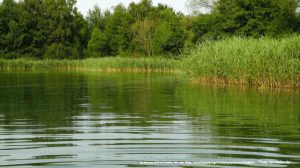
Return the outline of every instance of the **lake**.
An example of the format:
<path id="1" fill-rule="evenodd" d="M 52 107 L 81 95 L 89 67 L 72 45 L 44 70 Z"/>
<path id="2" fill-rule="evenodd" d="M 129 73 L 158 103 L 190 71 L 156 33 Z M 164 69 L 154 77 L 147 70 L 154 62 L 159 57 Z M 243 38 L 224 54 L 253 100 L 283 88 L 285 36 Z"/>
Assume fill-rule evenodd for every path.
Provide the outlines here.
<path id="1" fill-rule="evenodd" d="M 300 94 L 295 91 L 282 91 L 196 85 L 173 74 L 114 73 L 80 72 L 53 72 L 49 71 L 39 72 L 0 72 L 0 166 L 15 167 L 96 167 L 118 168 L 133 167 L 226 167 L 235 168 L 242 167 L 284 167 L 295 168 L 300 167 Z"/>

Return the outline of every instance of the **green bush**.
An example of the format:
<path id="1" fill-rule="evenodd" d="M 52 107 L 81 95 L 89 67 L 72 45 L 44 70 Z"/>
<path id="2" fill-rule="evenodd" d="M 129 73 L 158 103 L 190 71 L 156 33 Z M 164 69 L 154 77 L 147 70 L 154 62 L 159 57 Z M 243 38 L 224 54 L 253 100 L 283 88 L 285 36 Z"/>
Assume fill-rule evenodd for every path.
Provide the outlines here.
<path id="1" fill-rule="evenodd" d="M 47 47 L 45 55 L 44 53 L 44 58 L 51 59 L 78 59 L 79 57 L 78 51 L 74 48 L 60 43 L 55 43 L 48 47 Z"/>

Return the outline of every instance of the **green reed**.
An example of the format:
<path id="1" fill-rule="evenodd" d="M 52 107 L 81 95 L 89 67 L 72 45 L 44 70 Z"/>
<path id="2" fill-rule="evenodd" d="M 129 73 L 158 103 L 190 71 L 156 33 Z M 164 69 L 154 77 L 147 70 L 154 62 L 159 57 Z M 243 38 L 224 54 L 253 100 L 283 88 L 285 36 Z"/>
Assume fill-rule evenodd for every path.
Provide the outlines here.
<path id="1" fill-rule="evenodd" d="M 203 43 L 182 61 L 182 68 L 186 73 L 189 76 L 196 80 L 204 82 L 229 83 L 234 84 L 241 84 L 256 85 L 270 87 L 299 87 L 300 83 L 300 36 L 293 36 L 280 39 L 265 38 L 257 39 L 236 37 L 215 42 L 207 42 Z"/>
<path id="2" fill-rule="evenodd" d="M 105 57 L 103 58 L 91 58 L 83 60 L 44 60 L 24 59 L 8 60 L 0 59 L 0 69 L 11 70 L 17 69 L 22 70 L 27 70 L 48 69 L 70 69 L 104 71 L 174 71 L 176 66 L 178 66 L 179 62 L 173 59 L 169 59 L 156 57 L 150 58 L 135 58 L 113 57 Z"/>

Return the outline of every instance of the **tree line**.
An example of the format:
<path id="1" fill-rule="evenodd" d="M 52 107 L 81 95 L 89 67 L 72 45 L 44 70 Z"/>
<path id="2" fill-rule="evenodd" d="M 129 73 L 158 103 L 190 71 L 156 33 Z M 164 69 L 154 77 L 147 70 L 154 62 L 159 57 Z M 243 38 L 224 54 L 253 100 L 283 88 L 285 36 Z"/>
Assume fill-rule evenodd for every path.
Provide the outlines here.
<path id="1" fill-rule="evenodd" d="M 118 56 L 131 56 L 136 57 L 158 55 L 166 57 L 176 57 L 195 45 L 207 40 L 217 40 L 233 36 L 253 37 L 258 38 L 264 36 L 270 36 L 275 38 L 300 32 L 299 0 L 205 0 L 189 0 L 188 3 L 193 14 L 187 15 L 174 11 L 171 7 L 161 4 L 154 6 L 151 0 L 142 0 L 138 3 L 132 2 L 127 8 L 121 4 L 116 6 L 111 10 L 103 11 L 97 6 L 90 10 L 85 18 L 76 7 L 76 0 L 23 0 L 19 1 L 11 0 L 3 0 L 0 5 L 0 58 L 7 58 L 11 59 L 23 57 L 32 57 L 40 59 L 79 59 L 91 57 Z"/>

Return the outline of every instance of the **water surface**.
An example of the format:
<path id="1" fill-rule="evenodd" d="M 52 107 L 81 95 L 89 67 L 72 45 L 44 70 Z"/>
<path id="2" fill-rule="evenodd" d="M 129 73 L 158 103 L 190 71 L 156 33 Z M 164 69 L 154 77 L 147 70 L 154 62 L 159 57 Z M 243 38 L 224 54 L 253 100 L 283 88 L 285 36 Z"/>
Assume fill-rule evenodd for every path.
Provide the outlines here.
<path id="1" fill-rule="evenodd" d="M 130 167 L 259 167 L 288 167 L 295 168 L 300 167 L 300 98 L 299 93 L 271 91 L 262 91 L 255 89 L 228 88 L 200 86 L 184 81 L 173 75 L 124 73 L 107 73 L 35 72 L 0 72 L 0 166 L 15 167 L 96 167 L 121 168 Z"/>

